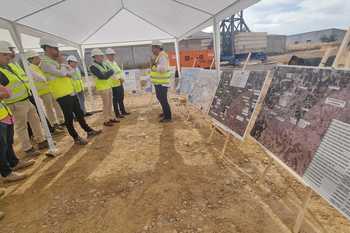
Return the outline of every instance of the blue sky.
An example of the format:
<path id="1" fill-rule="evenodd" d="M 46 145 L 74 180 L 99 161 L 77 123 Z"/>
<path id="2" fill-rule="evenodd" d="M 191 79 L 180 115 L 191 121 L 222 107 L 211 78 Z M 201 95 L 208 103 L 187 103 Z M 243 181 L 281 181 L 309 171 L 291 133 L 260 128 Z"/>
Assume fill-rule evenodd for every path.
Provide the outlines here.
<path id="1" fill-rule="evenodd" d="M 270 34 L 293 34 L 329 28 L 339 28 L 346 29 L 350 27 L 350 0 L 261 0 L 260 2 L 245 10 L 245 20 L 252 31 L 260 32 L 267 32 Z"/>

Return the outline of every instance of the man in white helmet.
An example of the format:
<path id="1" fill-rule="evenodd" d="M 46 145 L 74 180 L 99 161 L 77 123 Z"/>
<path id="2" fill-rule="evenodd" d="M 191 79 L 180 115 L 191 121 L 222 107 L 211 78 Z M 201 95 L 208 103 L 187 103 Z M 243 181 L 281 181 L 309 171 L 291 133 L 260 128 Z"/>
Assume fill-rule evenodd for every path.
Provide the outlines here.
<path id="1" fill-rule="evenodd" d="M 14 114 L 9 105 L 8 99 L 12 102 L 11 100 L 21 98 L 27 94 L 26 88 L 22 85 L 13 85 L 17 79 L 8 70 L 4 68 L 4 64 L 8 65 L 11 59 L 11 51 L 6 43 L 0 42 L 0 71 L 2 75 L 8 77 L 10 86 L 7 83 L 6 87 L 0 84 L 0 175 L 3 181 L 10 182 L 16 181 L 24 179 L 26 175 L 14 172 L 16 171 L 25 168 L 34 164 L 34 160 L 25 161 L 18 159 L 15 152 L 13 148 L 14 134 L 14 124 L 16 121 Z M 4 214 L 0 212 L 0 217 Z M 30 104 L 28 101 L 28 105 Z"/>
<path id="2" fill-rule="evenodd" d="M 59 126 L 59 122 L 55 112 L 54 111 L 54 100 L 47 80 L 43 72 L 39 66 L 41 61 L 39 55 L 36 51 L 30 50 L 25 53 L 26 58 L 29 63 L 29 67 L 31 72 L 31 77 L 32 77 L 38 92 L 38 94 L 42 101 L 44 105 L 49 128 L 51 133 L 55 134 L 63 132 L 63 127 Z M 60 108 L 59 110 L 60 114 L 62 114 Z"/>
<path id="3" fill-rule="evenodd" d="M 106 64 L 114 71 L 114 75 L 111 80 L 112 84 L 113 104 L 115 115 L 120 118 L 125 118 L 123 117 L 130 114 L 125 110 L 124 101 L 124 90 L 123 83 L 124 81 L 122 76 L 123 72 L 120 68 L 115 59 L 115 55 L 116 55 L 115 51 L 111 48 L 107 48 L 105 52 L 106 56 Z"/>
<path id="4" fill-rule="evenodd" d="M 161 41 L 152 41 L 152 52 L 154 56 L 152 60 L 151 73 L 150 72 L 152 84 L 154 84 L 157 98 L 161 105 L 163 112 L 160 116 L 162 119 L 159 121 L 162 123 L 171 122 L 172 118 L 171 111 L 167 96 L 168 90 L 170 86 L 170 81 L 171 73 L 169 67 L 169 59 L 167 54 L 163 50 Z"/>
<path id="5" fill-rule="evenodd" d="M 102 99 L 103 107 L 103 111 L 104 121 L 103 125 L 110 128 L 114 124 L 119 122 L 114 115 L 112 111 L 112 84 L 111 79 L 113 78 L 114 72 L 106 63 L 104 57 L 104 53 L 99 49 L 94 49 L 90 52 L 93 59 L 93 63 L 90 67 L 90 70 L 93 75 L 95 79 L 96 90 L 100 95 Z"/>
<path id="6" fill-rule="evenodd" d="M 73 55 L 71 55 L 67 57 L 68 66 L 69 65 L 74 71 L 74 73 L 72 75 L 72 79 L 74 90 L 79 100 L 80 105 L 85 115 L 87 115 L 85 104 L 85 97 L 84 95 L 85 87 L 84 83 L 82 79 L 81 72 L 78 65 L 78 59 Z"/>
<path id="7" fill-rule="evenodd" d="M 90 138 L 95 136 L 101 133 L 101 130 L 96 131 L 89 126 L 85 120 L 83 111 L 82 110 L 78 99 L 74 92 L 74 88 L 72 82 L 72 76 L 74 72 L 67 66 L 60 64 L 60 55 L 57 43 L 43 37 L 40 41 L 41 46 L 45 52 L 45 54 L 42 59 L 40 66 L 46 77 L 49 83 L 50 88 L 54 97 L 59 104 L 63 112 L 66 126 L 69 133 L 74 140 L 75 144 L 80 145 L 86 145 L 87 141 L 81 137 L 80 137 L 74 127 L 74 115 L 83 130 L 87 133 L 87 137 Z"/>
<path id="8" fill-rule="evenodd" d="M 21 144 L 22 149 L 26 154 L 27 156 L 31 157 L 39 155 L 40 153 L 32 144 L 28 131 L 28 127 L 27 123 L 28 121 L 35 138 L 38 143 L 38 149 L 43 149 L 48 148 L 48 144 L 44 136 L 43 130 L 41 126 L 39 117 L 35 107 L 30 101 L 31 95 L 31 91 L 29 87 L 29 80 L 22 68 L 17 64 L 12 61 L 15 57 L 14 47 L 6 41 L 0 41 L 2 48 L 7 46 L 10 51 L 8 55 L 10 61 L 3 60 L 0 64 L 0 84 L 10 89 L 13 96 L 3 101 L 8 105 L 16 119 L 15 131 Z"/>

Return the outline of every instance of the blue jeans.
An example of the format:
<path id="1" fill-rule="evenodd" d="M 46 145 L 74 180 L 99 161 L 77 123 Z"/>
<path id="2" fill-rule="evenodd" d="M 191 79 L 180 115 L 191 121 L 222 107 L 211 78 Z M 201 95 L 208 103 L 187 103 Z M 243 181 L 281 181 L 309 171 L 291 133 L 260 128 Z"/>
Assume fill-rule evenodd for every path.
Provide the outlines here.
<path id="1" fill-rule="evenodd" d="M 13 149 L 13 148 L 14 126 L 12 125 L 5 124 L 0 122 L 0 172 L 1 176 L 5 177 L 11 174 L 12 170 L 12 168 L 16 166 L 17 165 L 19 161 Z"/>

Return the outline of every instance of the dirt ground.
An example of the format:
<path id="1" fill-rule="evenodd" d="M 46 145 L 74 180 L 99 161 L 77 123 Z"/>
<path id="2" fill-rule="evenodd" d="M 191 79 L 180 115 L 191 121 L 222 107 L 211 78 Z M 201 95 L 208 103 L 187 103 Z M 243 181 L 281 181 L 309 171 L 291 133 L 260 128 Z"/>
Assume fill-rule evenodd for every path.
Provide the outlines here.
<path id="1" fill-rule="evenodd" d="M 261 148 L 250 139 L 243 143 L 232 138 L 224 157 L 219 157 L 225 139 L 219 132 L 215 132 L 212 143 L 206 143 L 210 133 L 209 123 L 202 114 L 192 109 L 188 122 L 185 117 L 186 110 L 176 102 L 171 103 L 176 116 L 173 123 L 165 124 L 158 124 L 159 105 L 155 104 L 151 105 L 149 96 L 127 97 L 127 105 L 132 114 L 118 125 L 111 128 L 104 128 L 103 134 L 94 139 L 85 147 L 75 146 L 67 135 L 56 139 L 62 156 L 48 160 L 44 155 L 38 158 L 35 166 L 25 171 L 32 175 L 25 181 L 12 185 L 2 185 L 6 190 L 6 196 L 0 200 L 0 210 L 5 211 L 7 216 L 0 222 L 0 233 L 177 233 L 290 233 L 299 208 L 307 190 L 282 168 L 273 165 L 264 182 L 260 185 L 256 181 L 268 163 L 268 158 Z M 302 227 L 302 233 L 350 233 L 350 223 L 315 193 L 312 198 L 311 205 L 306 214 L 306 220 Z M 101 127 L 101 114 L 96 114 L 87 120 L 96 128 Z"/>

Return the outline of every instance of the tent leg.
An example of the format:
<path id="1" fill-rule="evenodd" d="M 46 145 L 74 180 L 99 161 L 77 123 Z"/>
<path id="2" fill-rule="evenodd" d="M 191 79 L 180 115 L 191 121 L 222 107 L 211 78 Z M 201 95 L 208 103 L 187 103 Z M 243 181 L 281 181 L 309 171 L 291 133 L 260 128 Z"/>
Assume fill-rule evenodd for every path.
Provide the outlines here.
<path id="1" fill-rule="evenodd" d="M 54 142 L 47 123 L 46 118 L 42 104 L 33 80 L 29 71 L 29 67 L 26 60 L 24 56 L 24 50 L 21 38 L 16 26 L 14 23 L 11 23 L 11 28 L 10 32 L 16 45 L 19 50 L 19 54 L 21 59 L 23 63 L 24 69 L 29 79 L 29 84 L 36 104 L 38 109 L 39 115 L 40 120 L 43 128 L 49 145 L 49 149 L 46 155 L 49 156 L 55 157 L 59 154 Z"/>
<path id="2" fill-rule="evenodd" d="M 177 38 L 174 42 L 175 46 L 176 59 L 176 63 L 178 74 L 178 79 L 180 80 L 182 79 L 181 66 L 180 58 L 179 43 L 178 39 Z M 175 87 L 175 91 L 177 89 L 176 85 Z"/>
<path id="3" fill-rule="evenodd" d="M 88 92 L 90 96 L 90 98 L 89 98 L 92 104 L 92 111 L 97 111 L 95 101 L 93 97 L 92 84 L 92 82 L 88 75 L 88 71 L 87 66 L 85 60 L 85 50 L 82 45 L 80 45 L 79 50 L 79 54 L 81 58 L 84 72 L 85 76 L 85 80 L 88 84 Z"/>
<path id="4" fill-rule="evenodd" d="M 214 47 L 215 61 L 215 69 L 216 67 L 218 77 L 220 78 L 220 60 L 221 52 L 220 34 L 220 30 L 219 23 L 216 18 L 215 16 L 213 19 L 213 29 L 214 27 L 213 34 Z"/>

